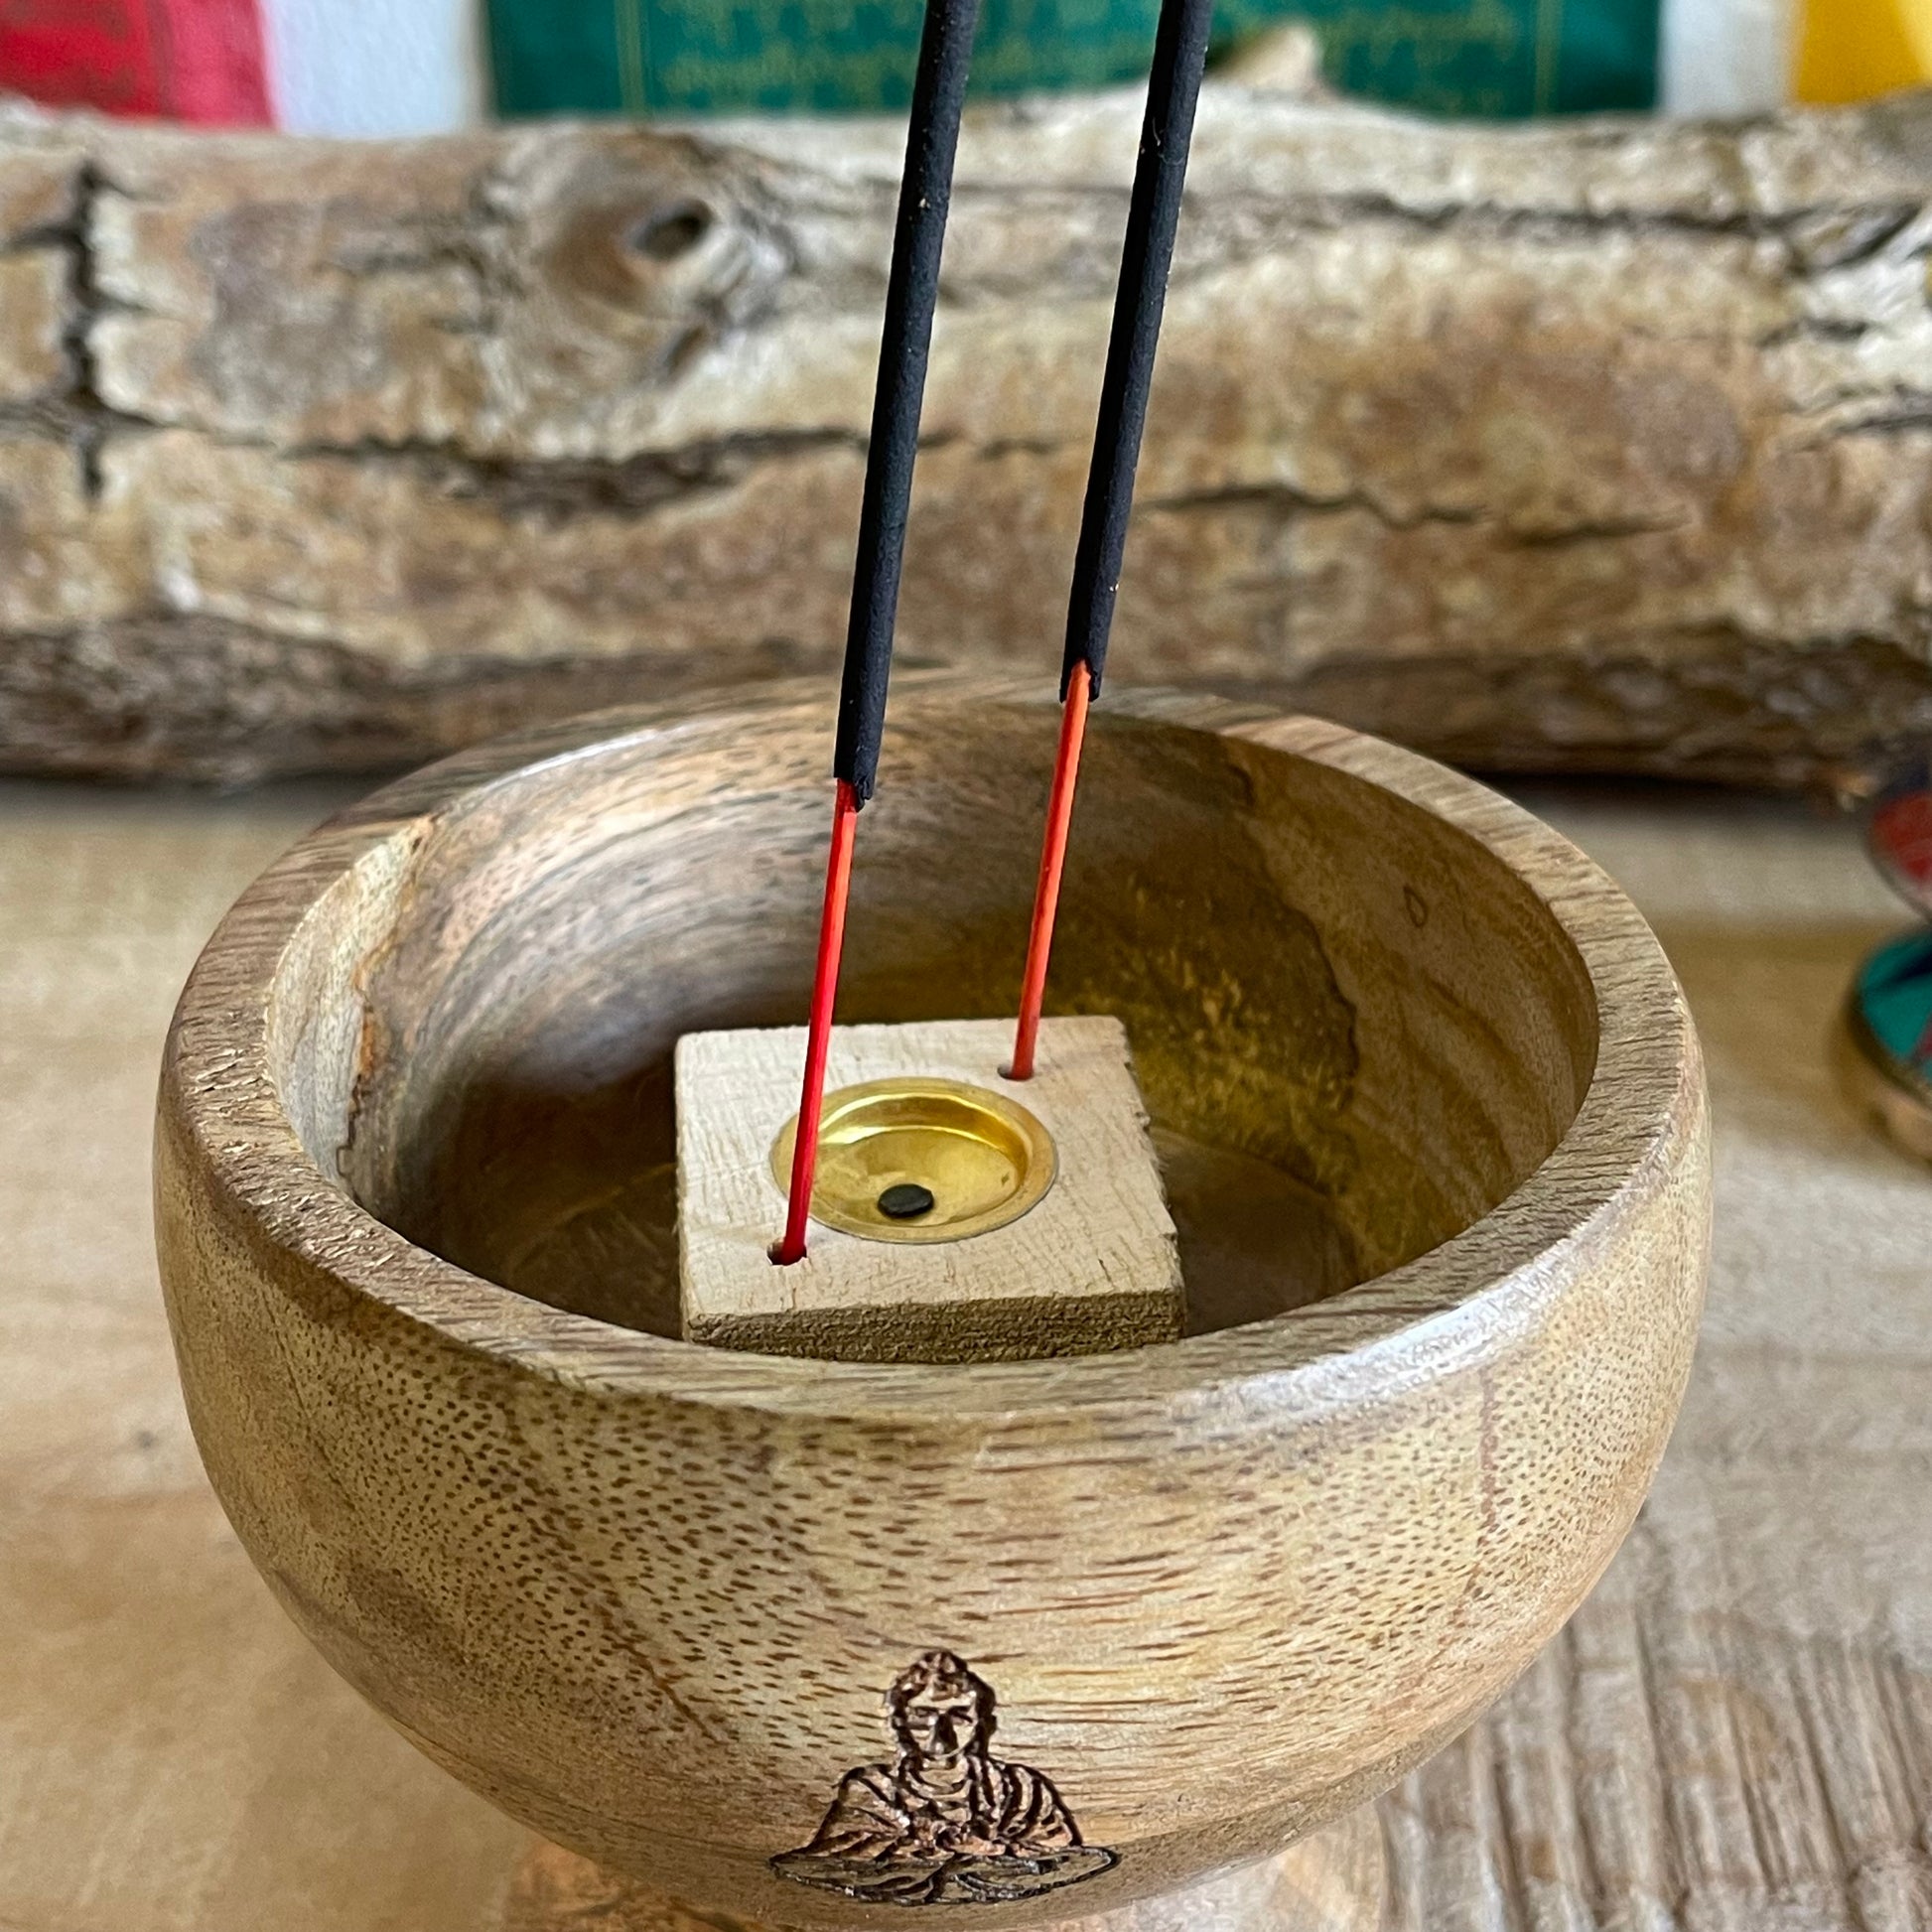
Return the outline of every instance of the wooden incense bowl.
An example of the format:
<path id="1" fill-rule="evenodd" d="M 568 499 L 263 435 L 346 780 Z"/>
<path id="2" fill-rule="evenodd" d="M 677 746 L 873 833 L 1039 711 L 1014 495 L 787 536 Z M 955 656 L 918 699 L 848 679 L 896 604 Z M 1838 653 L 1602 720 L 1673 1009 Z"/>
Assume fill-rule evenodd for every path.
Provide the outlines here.
<path id="1" fill-rule="evenodd" d="M 874 1366 L 730 1352 L 678 1340 L 671 1049 L 687 1030 L 797 1022 L 808 987 L 828 805 L 825 694 L 779 685 L 700 710 L 617 712 L 485 746 L 393 785 L 307 839 L 248 890 L 208 945 L 183 996 L 165 1055 L 156 1154 L 159 1249 L 186 1396 L 212 1483 L 273 1591 L 337 1668 L 440 1764 L 545 1835 L 706 1911 L 797 1926 L 1081 1922 L 1272 1853 L 1375 1793 L 1469 1722 L 1571 1614 L 1628 1530 L 1665 1445 L 1689 1366 L 1707 1267 L 1708 1116 L 1696 1035 L 1660 947 L 1617 888 L 1569 844 L 1503 798 L 1421 758 L 1326 724 L 1202 698 L 1110 690 L 1091 723 L 1050 1005 L 1126 1022 L 1179 1235 L 1193 1330 L 1180 1342 L 1057 1361 Z M 993 1017 L 1013 1011 L 1055 720 L 1041 693 L 979 680 L 901 676 L 877 800 L 862 819 L 843 1018 Z"/>

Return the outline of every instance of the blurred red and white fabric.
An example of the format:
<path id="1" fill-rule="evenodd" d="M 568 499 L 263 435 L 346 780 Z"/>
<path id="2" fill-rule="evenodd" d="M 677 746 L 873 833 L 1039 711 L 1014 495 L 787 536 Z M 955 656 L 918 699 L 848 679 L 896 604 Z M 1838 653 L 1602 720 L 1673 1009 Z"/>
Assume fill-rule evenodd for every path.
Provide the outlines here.
<path id="1" fill-rule="evenodd" d="M 48 104 L 209 124 L 270 125 L 293 132 L 374 136 L 437 132 L 483 119 L 485 99 L 476 0 L 0 0 L 0 89 Z"/>
<path id="2" fill-rule="evenodd" d="M 271 118 L 258 0 L 0 0 L 0 87 L 52 105 L 93 107 L 115 114 L 165 117 L 204 123 L 266 124 Z"/>

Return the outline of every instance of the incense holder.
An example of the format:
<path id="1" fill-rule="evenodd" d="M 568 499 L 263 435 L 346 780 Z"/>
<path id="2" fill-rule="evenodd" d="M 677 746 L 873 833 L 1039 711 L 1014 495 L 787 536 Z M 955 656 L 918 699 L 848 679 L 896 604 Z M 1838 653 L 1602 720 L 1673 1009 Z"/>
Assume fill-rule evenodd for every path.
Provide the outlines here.
<path id="1" fill-rule="evenodd" d="M 801 1360 L 680 1340 L 672 1054 L 690 1032 L 795 1024 L 805 1009 L 822 865 L 831 721 L 822 693 L 781 686 L 699 710 L 613 713 L 486 746 L 393 785 L 305 840 L 242 897 L 184 992 L 165 1054 L 157 1138 L 157 1230 L 184 1390 L 210 1479 L 273 1591 L 338 1669 L 439 1763 L 543 1834 L 717 1926 L 1284 1926 L 1279 1886 L 1229 1877 L 1356 1807 L 1460 1728 L 1524 1667 L 1598 1577 L 1640 1506 L 1685 1386 L 1707 1267 L 1708 1143 L 1701 1055 L 1679 989 L 1651 933 L 1599 870 L 1512 803 L 1418 757 L 1322 723 L 1202 698 L 1111 690 L 1092 716 L 1049 1007 L 1126 1026 L 1186 1285 L 1188 1333 L 1174 1342 L 1060 1359 L 952 1364 Z M 1054 732 L 1050 695 L 951 677 L 899 679 L 876 799 L 861 819 L 842 1020 L 997 1019 L 1014 1008 Z"/>
<path id="2" fill-rule="evenodd" d="M 1110 1016 L 1043 1020 L 1035 1075 L 1023 1081 L 1006 1077 L 1017 1027 L 1013 1018 L 834 1028 L 829 1040 L 821 1149 L 806 1257 L 776 1268 L 770 1258 L 772 1221 L 787 1203 L 807 1030 L 802 1028 L 686 1034 L 676 1051 L 683 1333 L 687 1338 L 756 1351 L 874 1361 L 952 1362 L 1034 1359 L 1171 1341 L 1184 1332 L 1185 1301 L 1174 1238 L 1122 1025 Z M 898 1214 L 880 1207 L 888 1188 L 912 1190 Z"/>

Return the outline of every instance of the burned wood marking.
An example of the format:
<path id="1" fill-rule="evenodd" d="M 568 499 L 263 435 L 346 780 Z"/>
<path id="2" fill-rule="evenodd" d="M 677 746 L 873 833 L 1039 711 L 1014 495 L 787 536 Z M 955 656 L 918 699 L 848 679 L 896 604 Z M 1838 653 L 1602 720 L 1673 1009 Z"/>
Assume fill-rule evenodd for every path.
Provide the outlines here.
<path id="1" fill-rule="evenodd" d="M 814 1838 L 806 1846 L 771 1859 L 772 1867 L 787 1878 L 870 1902 L 907 1905 L 1011 1902 L 1038 1895 L 1094 1876 L 1118 1863 L 1114 1851 L 1084 1845 L 1078 1826 L 1052 1781 L 1036 1769 L 993 1757 L 989 1747 L 996 1724 L 994 1690 L 953 1653 L 933 1650 L 920 1656 L 896 1680 L 886 1698 L 897 1753 L 896 1761 L 848 1770 Z"/>

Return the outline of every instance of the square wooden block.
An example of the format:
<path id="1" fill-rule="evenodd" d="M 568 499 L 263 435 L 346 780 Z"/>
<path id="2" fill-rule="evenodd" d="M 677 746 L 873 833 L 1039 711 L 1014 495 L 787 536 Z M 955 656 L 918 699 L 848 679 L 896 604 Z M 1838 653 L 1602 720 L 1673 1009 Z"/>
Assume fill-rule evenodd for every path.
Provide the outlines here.
<path id="1" fill-rule="evenodd" d="M 920 1075 L 995 1094 L 1043 1127 L 1056 1164 L 1050 1188 L 1019 1218 L 960 1239 L 928 1239 L 957 1204 L 941 1199 L 918 1241 L 871 1238 L 812 1220 L 805 1260 L 780 1268 L 768 1258 L 785 1216 L 784 1186 L 773 1172 L 773 1147 L 797 1110 L 806 1029 L 741 1030 L 689 1035 L 678 1042 L 675 1059 L 683 1323 L 686 1339 L 762 1352 L 862 1360 L 966 1361 L 1089 1353 L 1173 1339 L 1180 1335 L 1185 1311 L 1174 1237 L 1122 1026 L 1113 1017 L 1070 1017 L 1042 1023 L 1035 1078 L 1016 1083 L 1001 1076 L 1014 1037 L 1012 1021 L 949 1021 L 835 1028 L 829 1049 L 827 1104 L 841 1089 Z M 826 1201 L 829 1152 L 823 1150 L 815 1205 Z M 869 1181 L 855 1198 L 861 1214 L 874 1215 Z M 938 1171 L 907 1172 L 945 1194 Z"/>

